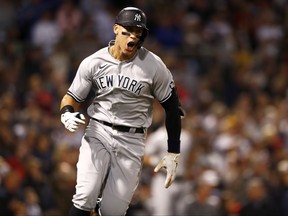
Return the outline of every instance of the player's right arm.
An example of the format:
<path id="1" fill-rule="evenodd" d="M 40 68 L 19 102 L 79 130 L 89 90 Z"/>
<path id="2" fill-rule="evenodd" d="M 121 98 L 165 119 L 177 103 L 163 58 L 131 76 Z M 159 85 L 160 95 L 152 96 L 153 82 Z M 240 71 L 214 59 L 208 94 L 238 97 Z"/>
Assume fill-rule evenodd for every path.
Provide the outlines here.
<path id="1" fill-rule="evenodd" d="M 77 111 L 79 109 L 80 105 L 80 103 L 76 101 L 73 97 L 67 94 L 65 94 L 61 101 L 60 106 L 60 110 L 64 107 L 68 105 L 69 107 L 69 105 L 73 107 L 75 111 L 76 110 Z"/>
<path id="2" fill-rule="evenodd" d="M 61 101 L 60 105 L 61 121 L 64 124 L 65 128 L 72 132 L 75 132 L 78 128 L 80 124 L 85 124 L 85 118 L 83 114 L 78 111 L 80 106 L 80 103 L 76 101 L 73 97 L 67 94 L 65 94 Z"/>
<path id="3" fill-rule="evenodd" d="M 78 128 L 80 124 L 85 124 L 85 119 L 84 115 L 79 112 L 80 103 L 84 101 L 90 91 L 92 84 L 91 80 L 92 74 L 89 66 L 90 60 L 90 56 L 81 62 L 72 83 L 69 88 L 67 92 L 62 99 L 60 104 L 61 122 L 64 124 L 65 128 L 74 133 Z"/>

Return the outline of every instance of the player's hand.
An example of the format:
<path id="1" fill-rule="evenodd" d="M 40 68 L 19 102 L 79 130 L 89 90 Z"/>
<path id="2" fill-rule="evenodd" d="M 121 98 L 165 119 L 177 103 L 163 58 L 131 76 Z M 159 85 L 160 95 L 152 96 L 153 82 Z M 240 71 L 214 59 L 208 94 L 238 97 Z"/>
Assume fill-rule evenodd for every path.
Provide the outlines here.
<path id="1" fill-rule="evenodd" d="M 62 114 L 61 115 L 61 122 L 64 124 L 65 128 L 72 132 L 75 132 L 78 128 L 80 123 L 81 124 L 85 125 L 85 117 L 82 113 L 76 112 L 70 113 L 72 112 L 66 112 Z"/>
<path id="2" fill-rule="evenodd" d="M 173 153 L 169 153 L 169 151 L 161 160 L 156 167 L 155 166 L 154 172 L 158 172 L 161 168 L 165 168 L 167 173 L 166 179 L 165 182 L 164 187 L 167 188 L 172 184 L 175 179 L 176 175 L 176 170 L 178 163 L 180 154 Z"/>

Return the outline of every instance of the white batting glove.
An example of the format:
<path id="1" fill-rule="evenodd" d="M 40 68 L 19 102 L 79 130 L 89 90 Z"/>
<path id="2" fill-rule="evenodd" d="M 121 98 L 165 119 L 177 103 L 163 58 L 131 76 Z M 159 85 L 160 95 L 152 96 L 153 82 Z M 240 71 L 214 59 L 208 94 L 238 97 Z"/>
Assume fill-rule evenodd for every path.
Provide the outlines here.
<path id="1" fill-rule="evenodd" d="M 166 179 L 165 182 L 164 187 L 167 188 L 172 184 L 175 179 L 176 175 L 176 170 L 178 163 L 180 154 L 173 153 L 169 153 L 169 151 L 160 161 L 156 167 L 155 166 L 154 172 L 158 172 L 161 168 L 165 168 L 167 173 Z"/>
<path id="2" fill-rule="evenodd" d="M 80 123 L 81 124 L 85 125 L 85 119 L 84 115 L 78 112 L 72 112 L 74 113 L 68 112 L 64 112 L 66 113 L 61 114 L 61 121 L 64 125 L 66 129 L 67 129 L 71 132 L 75 132 L 78 128 Z"/>

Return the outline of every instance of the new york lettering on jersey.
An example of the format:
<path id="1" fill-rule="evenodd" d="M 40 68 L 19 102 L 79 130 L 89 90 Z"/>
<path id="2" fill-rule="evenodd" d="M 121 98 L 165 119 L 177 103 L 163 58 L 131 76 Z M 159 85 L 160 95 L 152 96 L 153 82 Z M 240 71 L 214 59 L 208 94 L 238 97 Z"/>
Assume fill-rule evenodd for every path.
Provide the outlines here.
<path id="1" fill-rule="evenodd" d="M 140 82 L 127 76 L 119 75 L 106 75 L 100 77 L 95 80 L 97 88 L 100 90 L 106 89 L 107 88 L 111 88 L 118 87 L 124 89 L 125 89 L 138 95 L 140 95 L 141 91 L 145 86 Z"/>
<path id="2" fill-rule="evenodd" d="M 127 90 L 134 93 L 135 94 L 140 95 L 143 88 L 145 87 L 144 84 L 131 77 L 120 74 L 116 75 L 117 74 L 110 74 L 110 73 L 106 71 L 106 74 L 104 71 L 108 69 L 109 66 L 105 65 L 99 67 L 99 72 L 98 70 L 97 74 L 101 75 L 95 79 L 96 87 L 97 85 L 98 90 L 105 90 L 115 88 L 119 88 Z"/>

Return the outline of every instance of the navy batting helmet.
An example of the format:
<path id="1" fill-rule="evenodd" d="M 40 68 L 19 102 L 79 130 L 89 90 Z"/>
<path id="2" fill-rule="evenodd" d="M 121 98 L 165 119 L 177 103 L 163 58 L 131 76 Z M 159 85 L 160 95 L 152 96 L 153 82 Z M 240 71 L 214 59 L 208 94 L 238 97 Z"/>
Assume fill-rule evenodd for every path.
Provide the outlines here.
<path id="1" fill-rule="evenodd" d="M 146 26 L 147 20 L 146 16 L 144 12 L 138 8 L 134 7 L 126 7 L 120 11 L 116 17 L 115 23 L 124 27 L 138 27 L 143 28 L 142 38 L 140 39 L 142 42 L 143 44 L 145 37 L 146 37 L 148 33 L 148 29 Z"/>

